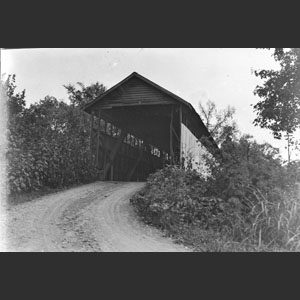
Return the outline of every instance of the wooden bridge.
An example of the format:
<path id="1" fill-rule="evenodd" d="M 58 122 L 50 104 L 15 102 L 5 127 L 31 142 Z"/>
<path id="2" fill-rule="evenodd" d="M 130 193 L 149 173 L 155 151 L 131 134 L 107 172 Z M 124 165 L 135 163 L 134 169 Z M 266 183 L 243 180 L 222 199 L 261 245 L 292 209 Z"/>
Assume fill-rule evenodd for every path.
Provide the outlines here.
<path id="1" fill-rule="evenodd" d="M 91 157 L 101 172 L 101 180 L 130 181 L 145 181 L 148 175 L 158 169 L 162 168 L 164 164 L 182 164 L 184 158 L 182 150 L 183 149 L 182 126 L 185 126 L 190 134 L 199 139 L 204 135 L 217 147 L 200 117 L 193 108 L 191 104 L 135 72 L 92 101 L 83 106 L 82 109 L 91 115 Z"/>

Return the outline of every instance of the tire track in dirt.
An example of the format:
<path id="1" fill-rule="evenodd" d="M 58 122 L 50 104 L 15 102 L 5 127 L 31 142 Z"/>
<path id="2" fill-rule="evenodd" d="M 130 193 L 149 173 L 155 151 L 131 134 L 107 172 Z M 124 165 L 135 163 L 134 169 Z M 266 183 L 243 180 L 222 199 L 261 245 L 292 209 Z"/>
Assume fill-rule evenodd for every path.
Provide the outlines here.
<path id="1" fill-rule="evenodd" d="M 154 228 L 147 226 L 139 220 L 129 202 L 130 197 L 144 186 L 144 183 L 108 182 L 97 182 L 45 196 L 33 201 L 15 206 L 8 210 L 7 239 L 8 251 L 54 252 L 175 252 L 189 251 L 186 247 L 176 244 L 169 238 L 164 237 L 160 231 Z"/>
<path id="2" fill-rule="evenodd" d="M 95 203 L 93 211 L 96 231 L 95 231 L 98 242 L 102 250 L 106 252 L 185 252 L 190 250 L 183 246 L 174 243 L 170 238 L 164 237 L 158 229 L 144 225 L 145 224 L 138 220 L 133 208 L 129 202 L 130 197 L 144 186 L 144 183 L 128 183 L 120 189 L 115 191 L 101 202 Z"/>
<path id="3" fill-rule="evenodd" d="M 80 216 L 80 211 L 87 207 L 94 199 L 93 194 L 98 194 L 99 199 L 104 191 L 109 189 L 113 189 L 113 183 L 96 182 L 94 183 L 74 188 L 42 197 L 33 201 L 18 205 L 10 208 L 7 212 L 6 237 L 7 251 L 36 252 L 44 252 L 79 251 L 74 240 L 69 242 L 69 236 L 63 229 L 63 224 L 62 216 L 68 216 L 69 212 L 74 214 L 75 210 Z M 75 223 L 73 223 L 72 229 L 75 229 Z"/>
<path id="4" fill-rule="evenodd" d="M 50 213 L 45 212 L 45 221 L 42 225 L 43 231 L 43 237 L 46 245 L 48 245 L 48 250 L 52 251 L 83 252 L 100 252 L 101 250 L 97 242 L 93 236 L 93 232 L 90 226 L 91 221 L 88 214 L 84 213 L 90 210 L 89 206 L 95 201 L 101 201 L 107 194 L 112 193 L 116 185 L 112 183 L 105 183 L 84 192 L 78 199 L 78 195 L 70 201 L 64 202 L 57 206 L 52 211 L 50 208 Z"/>

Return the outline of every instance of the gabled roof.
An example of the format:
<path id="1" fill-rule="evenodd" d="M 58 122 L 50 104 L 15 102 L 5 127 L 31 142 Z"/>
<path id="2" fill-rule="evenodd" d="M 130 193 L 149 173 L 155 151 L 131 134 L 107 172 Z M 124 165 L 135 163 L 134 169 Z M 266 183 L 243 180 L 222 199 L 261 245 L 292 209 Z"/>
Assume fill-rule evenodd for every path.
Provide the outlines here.
<path id="1" fill-rule="evenodd" d="M 145 82 L 146 82 L 157 89 L 168 95 L 174 99 L 189 107 L 189 108 L 194 110 L 194 109 L 190 103 L 184 100 L 178 96 L 169 91 L 155 83 L 139 74 L 137 72 L 133 72 L 133 73 L 106 91 L 98 97 L 82 106 L 81 109 L 85 110 L 89 107 L 93 105 L 95 103 L 100 101 L 106 96 L 124 84 L 131 79 L 131 78 L 136 77 Z"/>
<path id="2" fill-rule="evenodd" d="M 136 72 L 133 72 L 133 73 L 106 91 L 98 97 L 82 106 L 81 109 L 85 111 L 91 106 L 105 98 L 106 96 L 114 91 L 123 85 L 127 82 L 134 77 L 135 77 L 147 83 L 160 91 L 165 94 L 169 96 L 176 101 L 184 105 L 191 113 L 197 121 L 197 122 L 205 131 L 205 136 L 209 137 L 209 138 L 216 148 L 218 148 L 217 144 L 215 142 L 211 136 L 199 115 L 191 104 L 180 97 L 176 95 L 162 87 L 150 80 L 141 75 Z"/>

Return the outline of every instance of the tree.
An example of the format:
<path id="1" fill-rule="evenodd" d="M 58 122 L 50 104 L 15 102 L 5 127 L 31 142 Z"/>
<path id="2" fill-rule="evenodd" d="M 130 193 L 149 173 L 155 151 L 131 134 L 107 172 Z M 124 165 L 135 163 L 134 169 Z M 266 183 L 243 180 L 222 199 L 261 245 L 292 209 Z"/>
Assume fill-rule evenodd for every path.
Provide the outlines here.
<path id="1" fill-rule="evenodd" d="M 221 144 L 222 162 L 218 167 L 213 170 L 213 176 L 215 179 L 212 190 L 228 198 L 232 196 L 241 197 L 243 198 L 248 191 L 249 188 L 257 188 L 266 193 L 277 187 L 283 186 L 286 182 L 283 180 L 284 176 L 282 176 L 283 169 L 281 165 L 281 160 L 278 149 L 273 147 L 269 143 L 258 144 L 251 135 L 243 135 L 237 139 L 228 138 Z"/>
<path id="2" fill-rule="evenodd" d="M 236 122 L 232 119 L 235 112 L 235 107 L 228 106 L 222 110 L 216 108 L 216 104 L 213 101 L 209 100 L 204 105 L 199 101 L 200 116 L 208 130 L 216 142 L 219 146 L 225 140 L 228 135 L 233 134 L 237 132 L 237 127 Z"/>
<path id="3" fill-rule="evenodd" d="M 106 91 L 106 87 L 102 84 L 99 84 L 99 82 L 96 82 L 96 83 L 86 87 L 83 83 L 79 82 L 76 83 L 80 86 L 80 89 L 76 89 L 76 87 L 75 86 L 71 84 L 65 85 L 64 86 L 66 89 L 69 96 L 69 100 L 70 100 L 72 105 L 79 107 L 80 107 L 88 102 L 93 100 L 99 96 Z"/>
<path id="4" fill-rule="evenodd" d="M 7 148 L 6 155 L 8 163 L 7 174 L 9 190 L 11 194 L 41 189 L 47 187 L 67 186 L 71 184 L 92 182 L 98 178 L 99 172 L 94 163 L 90 161 L 90 123 L 86 113 L 79 109 L 79 105 L 100 95 L 106 89 L 99 83 L 86 87 L 81 84 L 78 90 L 70 85 L 66 87 L 71 101 L 71 105 L 63 101 L 59 101 L 50 95 L 26 108 L 25 101 L 25 91 L 16 93 L 15 75 L 8 77 L 6 81 L 1 81 L 1 94 L 7 103 L 9 114 L 7 130 Z"/>
<path id="5" fill-rule="evenodd" d="M 271 130 L 275 138 L 281 139 L 283 131 L 284 132 L 290 135 L 300 128 L 300 48 L 275 48 L 273 55 L 274 59 L 280 64 L 280 71 L 266 70 L 255 71 L 255 75 L 264 80 L 263 85 L 259 85 L 254 89 L 254 94 L 259 96 L 261 99 L 253 108 L 257 115 L 254 124 L 263 128 L 266 128 Z"/>
<path id="6" fill-rule="evenodd" d="M 13 75 L 9 75 L 5 81 L 4 82 L 1 78 L 1 91 L 7 98 L 7 103 L 9 118 L 9 120 L 17 115 L 22 113 L 24 111 L 25 107 L 25 90 L 19 93 L 16 93 L 16 76 L 15 74 Z"/>

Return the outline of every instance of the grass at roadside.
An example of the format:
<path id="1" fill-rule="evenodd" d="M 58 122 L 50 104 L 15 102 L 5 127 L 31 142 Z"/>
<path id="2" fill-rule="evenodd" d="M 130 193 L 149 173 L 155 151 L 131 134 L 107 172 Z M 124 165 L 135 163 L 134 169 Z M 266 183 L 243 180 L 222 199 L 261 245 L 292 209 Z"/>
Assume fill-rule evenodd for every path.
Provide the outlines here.
<path id="1" fill-rule="evenodd" d="M 175 233 L 171 234 L 175 241 L 176 242 L 181 243 L 192 248 L 196 252 L 285 252 L 289 250 L 281 248 L 277 246 L 256 245 L 252 243 L 245 241 L 241 242 L 235 241 L 230 237 L 214 231 L 201 228 L 194 226 L 186 226 L 182 228 Z"/>
<path id="2" fill-rule="evenodd" d="M 217 232 L 216 231 L 202 228 L 200 226 L 189 224 L 178 226 L 174 226 L 171 228 L 163 228 L 154 223 L 148 221 L 142 216 L 140 212 L 135 203 L 134 205 L 136 213 L 137 213 L 139 218 L 148 225 L 157 227 L 162 231 L 164 235 L 172 238 L 175 243 L 183 244 L 191 249 L 195 252 L 286 252 L 289 250 L 276 246 L 269 246 L 261 244 L 261 245 L 256 244 L 245 241 L 239 242 L 235 241 L 228 235 Z"/>
<path id="3" fill-rule="evenodd" d="M 162 230 L 165 235 L 171 236 L 174 240 L 200 252 L 278 252 L 299 251 L 300 247 L 299 234 L 298 234 L 300 226 L 299 222 L 300 202 L 296 194 L 289 194 L 278 202 L 273 202 L 255 193 L 255 203 L 243 202 L 239 199 L 222 199 L 206 194 L 206 183 L 195 172 L 183 170 L 174 166 L 169 166 L 164 169 L 158 171 L 150 176 L 144 189 L 134 196 L 130 201 L 139 216 L 146 224 L 154 226 Z"/>

